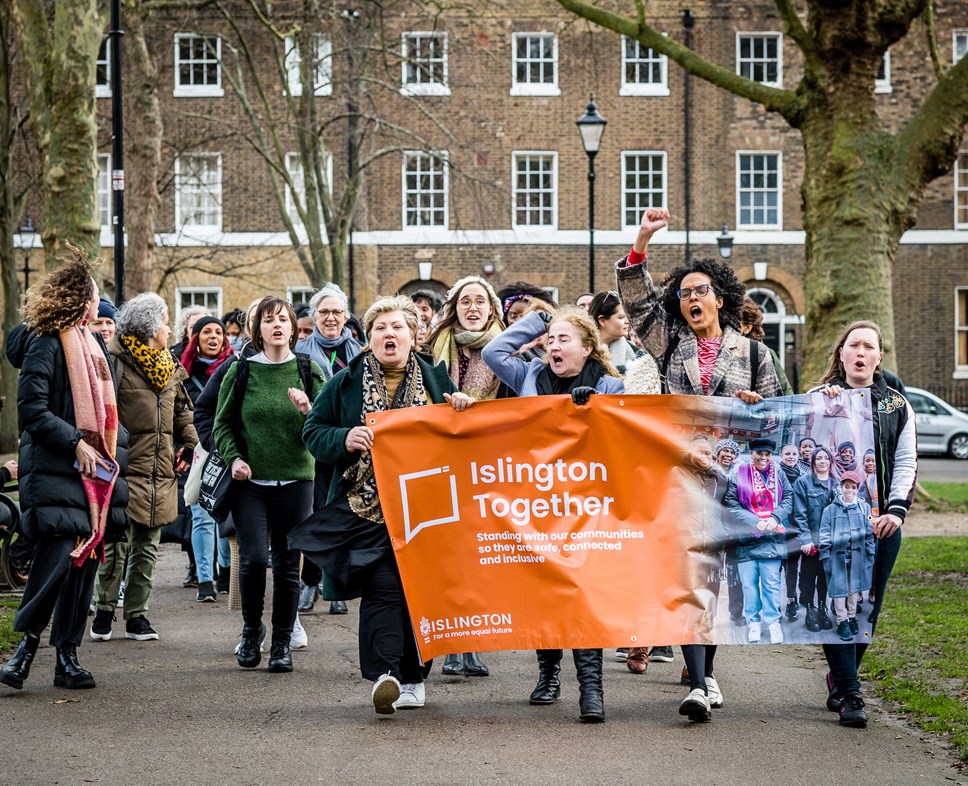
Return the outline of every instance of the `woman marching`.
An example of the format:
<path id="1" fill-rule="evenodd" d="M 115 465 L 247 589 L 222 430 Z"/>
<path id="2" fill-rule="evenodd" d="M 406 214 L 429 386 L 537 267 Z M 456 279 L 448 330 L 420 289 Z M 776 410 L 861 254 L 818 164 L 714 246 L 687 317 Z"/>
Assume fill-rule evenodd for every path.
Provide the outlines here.
<path id="1" fill-rule="evenodd" d="M 374 444 L 374 432 L 365 424 L 368 416 L 375 412 L 447 402 L 458 412 L 473 404 L 473 399 L 456 391 L 443 366 L 434 365 L 431 357 L 414 352 L 419 317 L 415 304 L 405 296 L 379 298 L 365 313 L 363 327 L 369 339 L 368 350 L 355 358 L 327 384 L 315 402 L 303 429 L 304 442 L 317 461 L 335 465 L 327 507 L 300 525 L 291 535 L 289 544 L 320 564 L 327 576 L 347 597 L 361 596 L 359 627 L 359 653 L 362 676 L 374 682 L 370 695 L 376 714 L 391 714 L 398 710 L 425 706 L 424 668 L 421 664 L 398 569 L 384 519 L 371 454 Z"/>
<path id="2" fill-rule="evenodd" d="M 762 345 L 740 335 L 740 316 L 745 290 L 730 267 L 719 259 L 698 259 L 674 269 L 657 289 L 647 268 L 647 249 L 652 236 L 669 223 L 669 212 L 663 209 L 647 209 L 643 215 L 638 234 L 628 257 L 617 263 L 618 289 L 632 328 L 648 352 L 659 361 L 665 393 L 738 397 L 749 404 L 780 394 L 780 385 L 770 355 Z M 714 707 L 723 705 L 722 693 L 711 696 L 705 678 L 712 676 L 716 646 L 687 645 L 682 648 L 690 679 L 690 697 L 696 688 L 702 688 Z"/>
<path id="3" fill-rule="evenodd" d="M 294 354 L 296 321 L 292 306 L 280 297 L 263 297 L 255 311 L 250 332 L 256 355 L 232 364 L 221 383 L 213 432 L 219 455 L 231 467 L 232 479 L 238 482 L 231 508 L 239 551 L 239 585 L 244 626 L 236 656 L 240 668 L 255 668 L 261 661 L 261 642 L 265 635 L 263 616 L 269 548 L 271 544 L 273 584 L 271 644 L 268 665 L 270 674 L 293 671 L 290 643 L 296 616 L 299 591 L 299 553 L 289 547 L 288 532 L 312 513 L 314 462 L 302 442 L 302 428 L 313 401 L 322 388 L 322 369 L 314 362 L 308 390 Z"/>
<path id="4" fill-rule="evenodd" d="M 106 529 L 122 532 L 127 523 L 127 432 L 119 426 L 114 384 L 103 344 L 86 326 L 98 314 L 99 290 L 90 273 L 90 265 L 71 247 L 71 259 L 28 292 L 24 315 L 29 329 L 18 387 L 19 418 L 22 429 L 19 458 L 20 500 L 24 532 L 36 544 L 29 576 L 12 629 L 24 634 L 14 654 L 0 672 L 0 682 L 20 691 L 28 675 L 42 634 L 53 616 L 50 644 L 56 648 L 54 686 L 75 689 L 96 687 L 93 675 L 78 664 L 77 650 L 83 636 L 96 570 L 102 556 Z"/>
<path id="5" fill-rule="evenodd" d="M 592 393 L 623 393 L 624 387 L 621 378 L 600 341 L 597 329 L 588 314 L 575 307 L 568 307 L 554 316 L 543 310 L 531 312 L 517 321 L 483 350 L 484 360 L 503 382 L 521 396 L 569 394 L 577 405 L 586 404 Z M 580 689 L 580 721 L 585 722 L 601 722 L 605 720 L 602 675 L 603 649 L 574 649 L 573 653 Z M 560 695 L 560 666 L 563 650 L 538 650 L 539 679 L 530 697 L 530 704 L 545 705 L 554 703 Z M 527 362 L 517 354 L 520 348 L 547 333 L 547 362 L 536 359 Z"/>
<path id="6" fill-rule="evenodd" d="M 499 380 L 482 359 L 482 349 L 503 330 L 501 304 L 489 283 L 478 276 L 469 276 L 460 280 L 452 287 L 441 309 L 438 324 L 428 341 L 436 363 L 443 364 L 456 388 L 476 400 L 494 400 L 498 395 Z M 442 671 L 445 675 L 488 676 L 489 670 L 476 651 L 446 655 Z"/>
<path id="7" fill-rule="evenodd" d="M 871 321 L 858 321 L 846 327 L 835 346 L 828 369 L 816 390 L 834 399 L 846 389 L 870 389 L 872 399 L 874 442 L 877 459 L 877 492 L 881 513 L 872 519 L 872 529 L 877 542 L 872 575 L 875 598 L 869 619 L 873 633 L 883 601 L 885 588 L 901 545 L 901 527 L 914 496 L 917 468 L 915 418 L 909 403 L 899 392 L 887 384 L 879 368 L 883 355 L 883 342 L 879 326 Z M 824 644 L 823 648 L 830 671 L 827 676 L 827 708 L 839 713 L 840 724 L 851 727 L 865 727 L 867 722 L 858 676 L 858 668 L 868 645 L 864 642 L 842 644 Z"/>

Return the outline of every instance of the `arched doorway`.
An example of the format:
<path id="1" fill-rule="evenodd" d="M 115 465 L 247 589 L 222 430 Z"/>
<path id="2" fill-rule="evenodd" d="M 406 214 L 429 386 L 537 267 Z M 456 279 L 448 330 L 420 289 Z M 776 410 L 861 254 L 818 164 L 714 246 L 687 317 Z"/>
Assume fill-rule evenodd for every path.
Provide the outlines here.
<path id="1" fill-rule="evenodd" d="M 802 315 L 789 313 L 785 301 L 773 289 L 761 286 L 748 289 L 747 294 L 759 307 L 763 313 L 764 343 L 776 352 L 795 391 L 799 390 L 799 371 L 800 365 L 798 348 L 804 320 Z"/>

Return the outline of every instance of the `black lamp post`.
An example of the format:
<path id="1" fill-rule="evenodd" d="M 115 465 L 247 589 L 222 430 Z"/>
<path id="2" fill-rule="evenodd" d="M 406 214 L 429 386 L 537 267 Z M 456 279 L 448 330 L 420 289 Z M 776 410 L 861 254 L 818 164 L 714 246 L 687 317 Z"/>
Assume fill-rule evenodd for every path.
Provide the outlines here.
<path id="1" fill-rule="evenodd" d="M 24 262 L 21 271 L 24 275 L 24 291 L 29 290 L 29 276 L 31 272 L 37 272 L 37 270 L 29 266 L 29 259 L 30 249 L 33 243 L 33 237 L 37 231 L 33 225 L 29 215 L 26 215 L 23 225 L 19 227 L 18 231 L 21 236 L 21 243 L 24 253 Z"/>
<path id="2" fill-rule="evenodd" d="M 720 257 L 725 260 L 729 260 L 732 256 L 733 236 L 729 234 L 727 224 L 723 224 L 721 233 L 716 237 Z"/>
<path id="3" fill-rule="evenodd" d="M 601 141 L 607 121 L 599 114 L 595 103 L 591 98 L 584 115 L 576 121 L 584 149 L 588 157 L 589 165 L 588 177 L 589 189 L 589 292 L 596 291 L 595 282 L 594 217 L 594 184 L 595 178 L 594 159 L 599 150 Z"/>

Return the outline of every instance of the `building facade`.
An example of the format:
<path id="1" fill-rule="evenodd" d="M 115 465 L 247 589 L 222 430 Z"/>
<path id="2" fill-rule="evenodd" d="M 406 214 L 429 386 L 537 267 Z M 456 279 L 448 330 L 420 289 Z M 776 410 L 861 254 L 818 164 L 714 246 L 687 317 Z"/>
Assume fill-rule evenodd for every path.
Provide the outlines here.
<path id="1" fill-rule="evenodd" d="M 479 272 L 497 287 L 521 279 L 547 287 L 564 303 L 589 289 L 614 289 L 613 263 L 627 252 L 645 207 L 668 207 L 671 227 L 653 240 L 652 265 L 660 274 L 689 256 L 718 254 L 717 239 L 725 227 L 733 242 L 731 262 L 765 312 L 767 340 L 802 389 L 813 380 L 798 380 L 804 335 L 804 237 L 799 209 L 804 160 L 799 134 L 760 106 L 713 87 L 636 42 L 574 20 L 552 1 L 482 4 L 472 14 L 466 4 L 431 18 L 410 3 L 385 16 L 380 48 L 356 46 L 352 25 L 368 23 L 343 10 L 339 18 L 315 21 L 310 68 L 319 113 L 334 120 L 320 131 L 328 177 L 338 195 L 348 167 L 366 164 L 366 180 L 352 234 L 353 268 L 342 277 L 358 312 L 380 294 L 429 286 L 443 291 L 461 276 Z M 286 92 L 298 91 L 301 56 L 288 39 L 281 45 L 253 20 L 197 11 L 156 17 L 150 41 L 158 62 L 165 132 L 163 194 L 158 230 L 157 286 L 175 310 L 199 302 L 221 313 L 269 290 L 302 301 L 313 290 L 292 249 L 265 162 L 253 149 L 252 130 L 236 89 L 240 27 L 255 61 L 266 63 L 267 107 L 284 114 Z M 904 379 L 968 406 L 968 144 L 951 173 L 930 185 L 915 228 L 903 237 L 894 273 L 897 364 Z M 674 2 L 649 3 L 651 25 L 712 61 L 761 82 L 793 89 L 801 75 L 799 55 L 772 3 L 695 2 L 687 18 Z M 906 123 L 934 82 L 924 31 L 918 23 L 885 57 L 877 85 L 878 108 L 890 129 Z M 575 124 L 591 96 L 608 122 L 595 162 L 595 265 L 590 271 L 588 161 Z M 947 66 L 968 52 L 968 1 L 935 3 L 941 59 Z M 102 135 L 100 204 L 106 254 L 110 255 L 110 104 L 106 57 L 99 78 Z M 371 137 L 348 153 L 345 118 L 354 96 L 364 100 L 354 110 L 373 124 Z M 301 167 L 292 120 L 279 132 L 286 166 L 298 185 Z M 346 87 L 362 61 L 373 63 L 364 92 Z M 286 193 L 284 203 L 291 214 L 297 194 Z"/>

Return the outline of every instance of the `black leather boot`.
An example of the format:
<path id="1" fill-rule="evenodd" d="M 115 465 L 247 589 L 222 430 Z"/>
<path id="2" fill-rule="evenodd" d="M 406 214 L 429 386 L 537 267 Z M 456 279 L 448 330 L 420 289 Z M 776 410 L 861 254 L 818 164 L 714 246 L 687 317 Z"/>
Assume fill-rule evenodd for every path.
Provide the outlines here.
<path id="1" fill-rule="evenodd" d="M 603 661 L 603 651 L 599 649 L 575 649 L 573 653 L 580 689 L 580 721 L 593 723 L 605 721 L 604 708 L 602 665 Z"/>
<path id="2" fill-rule="evenodd" d="M 287 673 L 293 671 L 293 665 L 290 647 L 288 643 L 280 641 L 273 641 L 270 648 L 270 652 L 267 670 L 272 673 Z"/>
<path id="3" fill-rule="evenodd" d="M 539 675 L 537 683 L 530 696 L 529 702 L 533 705 L 551 705 L 560 697 L 560 664 L 562 657 L 562 650 L 539 650 L 536 652 L 539 668 Z"/>
<path id="4" fill-rule="evenodd" d="M 442 674 L 452 676 L 464 676 L 464 664 L 462 655 L 458 654 L 449 654 L 445 657 L 445 661 L 442 670 Z"/>
<path id="5" fill-rule="evenodd" d="M 90 672 L 81 667 L 77 659 L 76 644 L 66 644 L 56 648 L 56 662 L 53 686 L 71 689 L 86 689 L 95 687 L 95 680 Z"/>
<path id="6" fill-rule="evenodd" d="M 236 648 L 237 661 L 240 667 L 247 668 L 256 668 L 261 661 L 262 643 L 265 637 L 266 629 L 264 624 L 260 624 L 260 629 L 254 629 L 247 627 L 243 627 L 239 643 Z"/>
<path id="7" fill-rule="evenodd" d="M 805 626 L 808 631 L 813 632 L 819 632 L 821 629 L 818 619 L 818 612 L 816 607 L 812 604 L 808 604 L 806 608 Z"/>
<path id="8" fill-rule="evenodd" d="M 24 635 L 14 653 L 0 672 L 0 682 L 18 690 L 22 689 L 24 680 L 29 676 L 30 667 L 39 645 L 39 638 Z"/>
<path id="9" fill-rule="evenodd" d="M 467 676 L 485 677 L 489 675 L 489 669 L 480 658 L 478 652 L 469 652 L 463 654 L 463 661 L 464 671 Z"/>

